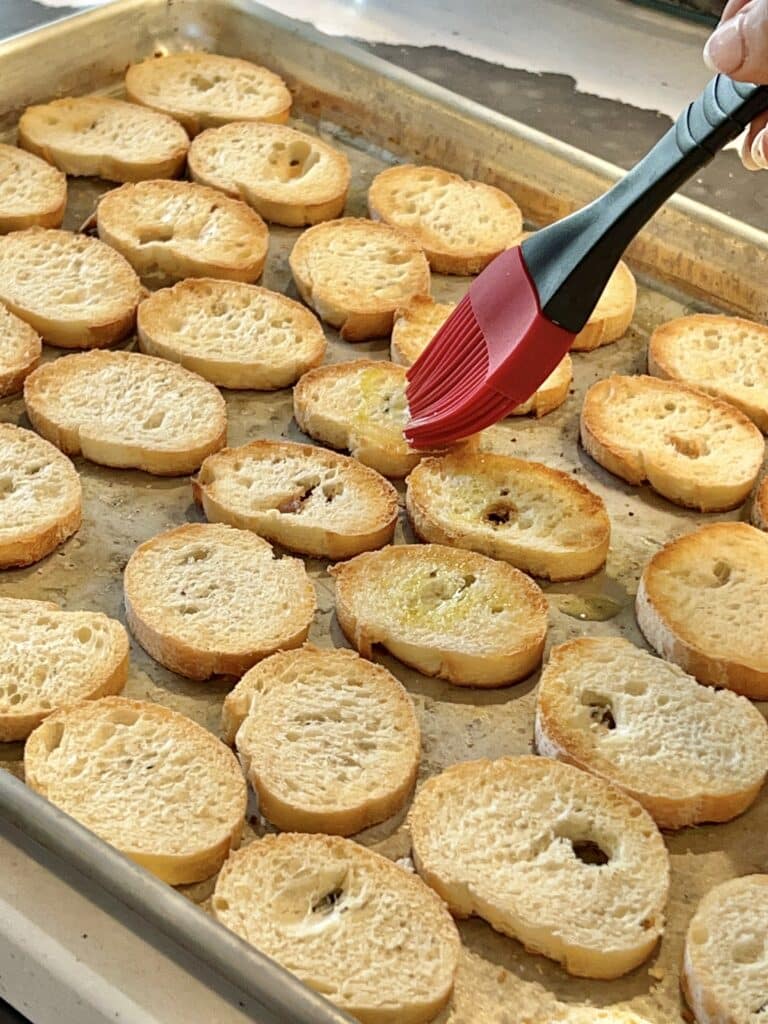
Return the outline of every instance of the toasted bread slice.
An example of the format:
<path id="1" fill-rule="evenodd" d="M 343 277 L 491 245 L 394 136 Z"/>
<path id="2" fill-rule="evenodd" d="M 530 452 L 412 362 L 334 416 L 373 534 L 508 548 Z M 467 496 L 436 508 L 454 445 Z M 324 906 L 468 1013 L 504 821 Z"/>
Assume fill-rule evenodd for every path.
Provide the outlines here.
<path id="1" fill-rule="evenodd" d="M 183 169 L 190 140 L 179 123 L 169 116 L 120 100 L 96 96 L 82 96 L 54 100 L 49 103 L 27 108 L 18 124 L 19 145 L 72 176 L 93 176 L 116 182 L 132 182 L 177 176 Z"/>
<path id="2" fill-rule="evenodd" d="M 652 1024 L 647 1018 L 639 1016 L 631 1011 L 612 1007 L 605 1009 L 600 1009 L 590 1006 L 581 1007 L 564 1007 L 560 1014 L 547 1024 Z M 541 1024 L 541 1022 L 530 1021 L 526 1018 L 525 1024 Z"/>
<path id="3" fill-rule="evenodd" d="M 759 528 L 768 532 L 768 474 L 761 482 L 757 489 L 753 502 L 752 515 L 753 523 Z"/>
<path id="4" fill-rule="evenodd" d="M 411 234 L 423 248 L 433 270 L 439 273 L 466 275 L 479 273 L 496 256 L 514 244 L 522 232 L 522 214 L 516 203 L 500 189 L 477 181 L 464 180 L 461 176 L 435 167 L 400 165 L 383 170 L 374 179 L 368 191 L 368 204 L 371 216 Z"/>
<path id="5" fill-rule="evenodd" d="M 498 931 L 519 940 L 529 950 L 560 962 L 569 973 L 584 977 L 611 979 L 627 973 L 650 956 L 662 932 L 669 881 L 669 859 L 662 837 L 650 816 L 637 802 L 604 780 L 547 758 L 523 756 L 461 763 L 426 781 L 416 795 L 409 817 L 415 863 L 421 877 L 445 899 L 454 916 L 480 915 Z"/>
<path id="6" fill-rule="evenodd" d="M 0 522 L 0 568 L 29 565 L 43 558 L 79 529 L 81 522 L 82 490 L 79 476 L 71 462 L 52 445 L 32 432 L 9 424 L 0 424 L 0 504 L 2 511 Z"/>
<path id="7" fill-rule="evenodd" d="M 407 483 L 406 507 L 415 532 L 423 540 L 467 549 L 504 560 L 531 574 L 553 580 L 578 579 L 598 571 L 607 557 L 610 538 L 610 521 L 602 499 L 568 474 L 537 463 L 498 454 L 482 454 L 461 449 L 437 458 L 425 458 L 410 473 Z"/>
<path id="8" fill-rule="evenodd" d="M 346 155 L 316 137 L 282 125 L 239 122 L 208 130 L 196 138 L 189 152 L 189 170 L 193 180 L 245 201 L 267 221 L 294 227 L 314 224 L 339 217 L 344 210 L 350 181 L 350 166 Z"/>
<path id="9" fill-rule="evenodd" d="M 298 648 L 305 640 L 315 612 L 315 591 L 302 562 L 293 558 L 276 558 L 270 545 L 252 533 L 217 524 L 189 524 L 163 532 L 138 547 L 127 563 L 124 579 L 126 614 L 129 628 L 144 649 L 160 664 L 190 679 L 204 680 L 216 675 L 241 676 L 257 662 L 280 649 Z"/>
<path id="10" fill-rule="evenodd" d="M 606 469 L 635 486 L 647 481 L 654 490 L 676 504 L 704 511 L 719 511 L 737 507 L 746 499 L 756 479 L 763 460 L 765 445 L 761 433 L 747 417 L 734 407 L 686 385 L 646 376 L 612 376 L 593 385 L 586 394 L 581 412 L 581 440 L 587 452 Z"/>
<path id="11" fill-rule="evenodd" d="M 419 245 L 409 236 L 386 225 L 359 218 L 343 218 L 316 225 L 303 233 L 293 247 L 289 259 L 291 271 L 302 299 L 316 311 L 322 320 L 339 329 L 343 339 L 352 342 L 389 335 L 392 328 L 395 310 L 409 301 L 414 295 L 429 294 L 430 284 L 429 265 Z"/>
<path id="12" fill-rule="evenodd" d="M 0 397 L 15 394 L 22 390 L 24 381 L 40 362 L 42 351 L 42 342 L 36 331 L 27 323 L 16 316 L 0 304 Z"/>
<path id="13" fill-rule="evenodd" d="M 344 838 L 289 834 L 265 836 L 229 858 L 217 880 L 211 907 L 217 919 L 364 1024 L 427 1024 L 449 1000 L 461 949 L 457 929 L 442 901 L 414 875 L 375 852 Z"/>
<path id="14" fill-rule="evenodd" d="M 536 744 L 538 752 L 567 762 L 613 782 L 643 805 L 661 828 L 679 828 L 704 822 L 728 821 L 754 803 L 768 773 L 768 725 L 762 715 L 743 697 L 702 686 L 676 666 L 660 660 L 620 638 L 579 638 L 554 648 L 541 676 L 537 694 L 536 721 Z"/>
<path id="15" fill-rule="evenodd" d="M 405 306 L 396 311 L 390 346 L 391 358 L 394 363 L 406 366 L 412 365 L 421 354 L 456 306 L 450 304 L 438 303 L 428 296 L 416 296 Z M 538 418 L 558 408 L 567 399 L 573 375 L 571 358 L 567 354 L 556 368 L 531 397 L 511 411 L 510 415 L 526 415 L 532 412 Z"/>
<path id="16" fill-rule="evenodd" d="M 415 782 L 420 752 L 420 730 L 412 700 L 400 682 L 385 669 L 363 659 L 351 651 L 305 647 L 297 651 L 281 652 L 263 661 L 246 674 L 225 701 L 223 717 L 228 738 L 235 732 L 237 750 L 247 777 L 259 797 L 259 812 L 284 831 L 313 832 L 349 836 L 390 817 L 402 807 Z"/>
<path id="17" fill-rule="evenodd" d="M 129 645 L 127 633 L 120 623 L 102 614 L 84 611 L 65 611 L 51 602 L 0 597 L 0 644 L 4 650 L 0 669 L 0 741 L 22 741 L 51 713 L 64 705 L 120 693 L 127 680 Z"/>
<path id="18" fill-rule="evenodd" d="M 706 684 L 724 687 L 757 700 L 768 700 L 768 536 L 745 523 L 728 522 L 706 525 L 669 543 L 653 557 L 643 571 L 636 599 L 637 621 L 647 640 L 657 652 Z"/>
<path id="19" fill-rule="evenodd" d="M 570 349 L 574 351 L 589 351 L 620 339 L 628 330 L 635 312 L 637 296 L 637 286 L 634 276 L 624 261 L 619 261 L 611 275 L 597 303 L 584 327 L 575 337 Z M 534 233 L 524 231 L 518 241 L 518 245 Z"/>
<path id="20" fill-rule="evenodd" d="M 406 376 L 404 368 L 385 361 L 363 359 L 319 367 L 304 374 L 293 390 L 294 415 L 301 430 L 311 437 L 334 448 L 348 450 L 354 458 L 385 476 L 400 478 L 406 476 L 420 460 L 423 454 L 409 446 L 402 434 L 409 415 L 405 395 Z"/>
<path id="21" fill-rule="evenodd" d="M 656 329 L 651 336 L 648 353 L 649 373 L 659 377 L 683 381 L 736 406 L 764 432 L 768 434 L 768 326 L 737 317 L 718 315 L 696 314 L 669 321 Z"/>
<path id="22" fill-rule="evenodd" d="M 139 305 L 136 327 L 142 352 L 180 363 L 218 386 L 236 389 L 270 390 L 290 386 L 305 372 L 321 363 L 327 347 L 323 328 L 308 309 L 285 296 L 254 285 L 208 278 L 199 279 L 189 278 L 170 288 L 157 291 Z"/>
<path id="23" fill-rule="evenodd" d="M 127 69 L 124 86 L 129 100 L 168 114 L 180 122 L 192 137 L 204 128 L 221 125 L 233 121 L 257 121 L 284 123 L 288 118 L 292 102 L 291 94 L 280 77 L 266 68 L 245 60 L 200 52 L 185 52 L 150 58 Z"/>
<path id="24" fill-rule="evenodd" d="M 714 887 L 704 896 L 690 922 L 686 936 L 681 987 L 698 1024 L 758 1024 L 768 1013 L 768 874 L 755 874 L 729 880 Z"/>
<path id="25" fill-rule="evenodd" d="M 138 353 L 122 351 L 94 351 L 60 359 L 39 367 L 26 380 L 23 393 L 29 417 L 36 430 L 67 454 L 80 454 L 96 463 L 123 468 L 138 468 L 157 475 L 182 475 L 196 470 L 208 455 L 224 446 L 226 439 L 226 406 L 215 386 L 175 364 Z"/>
<path id="26" fill-rule="evenodd" d="M 380 547 L 392 540 L 398 516 L 398 494 L 394 487 L 377 473 L 353 459 L 313 446 L 287 442 L 258 440 L 237 448 L 229 448 L 206 459 L 193 483 L 194 498 L 203 508 L 208 520 L 251 530 L 268 540 L 290 550 L 325 558 L 345 558 Z"/>
<path id="27" fill-rule="evenodd" d="M 121 255 L 97 239 L 61 230 L 29 229 L 0 236 L 0 302 L 32 327 L 49 344 L 57 347 L 81 349 L 107 346 L 126 337 L 134 328 L 137 307 L 142 294 L 140 281 L 131 267 Z"/>
<path id="28" fill-rule="evenodd" d="M 167 285 L 188 277 L 210 277 L 252 283 L 261 276 L 265 264 L 269 239 L 267 227 L 258 215 L 245 204 L 198 184 L 176 181 L 154 180 L 125 185 L 106 193 L 99 201 L 96 214 L 99 237 L 124 256 L 140 276 L 156 285 Z"/>
<path id="29" fill-rule="evenodd" d="M 624 262 L 620 261 L 613 272 L 585 327 L 577 334 L 571 346 L 571 351 L 589 351 L 620 339 L 628 330 L 634 315 L 637 297 L 637 286 L 633 274 Z"/>
<path id="30" fill-rule="evenodd" d="M 365 657 L 372 658 L 374 645 L 380 644 L 396 657 L 426 675 L 442 677 L 455 685 L 489 687 L 511 684 L 529 675 L 541 661 L 547 627 L 547 601 L 537 585 L 511 566 L 476 553 L 430 544 L 395 546 L 364 554 L 328 569 L 336 583 L 336 610 L 339 623 L 349 642 Z"/>
<path id="31" fill-rule="evenodd" d="M 136 862 L 172 885 L 196 882 L 213 875 L 240 840 L 246 806 L 246 785 L 236 759 L 229 749 L 201 725 L 161 705 L 114 696 L 69 706 L 54 713 L 33 732 L 25 747 L 24 765 L 26 780 L 31 787 Z"/>
<path id="32" fill-rule="evenodd" d="M 67 189 L 66 176 L 43 160 L 14 146 L 0 143 L 0 233 L 22 230 L 31 227 L 58 228 L 63 221 L 67 199 Z"/>

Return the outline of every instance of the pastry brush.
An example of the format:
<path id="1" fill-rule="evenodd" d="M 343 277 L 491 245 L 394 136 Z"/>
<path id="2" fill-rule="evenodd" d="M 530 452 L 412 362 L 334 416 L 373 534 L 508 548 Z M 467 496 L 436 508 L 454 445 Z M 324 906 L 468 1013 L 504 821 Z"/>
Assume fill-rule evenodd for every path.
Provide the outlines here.
<path id="1" fill-rule="evenodd" d="M 575 213 L 535 233 L 519 246 L 503 252 L 482 272 L 408 373 L 407 396 L 410 418 L 404 433 L 410 444 L 418 448 L 440 448 L 498 422 L 534 393 L 566 354 L 576 334 L 583 328 L 627 245 L 665 201 L 768 106 L 768 87 L 736 82 L 718 74 L 641 161 L 600 198 Z"/>

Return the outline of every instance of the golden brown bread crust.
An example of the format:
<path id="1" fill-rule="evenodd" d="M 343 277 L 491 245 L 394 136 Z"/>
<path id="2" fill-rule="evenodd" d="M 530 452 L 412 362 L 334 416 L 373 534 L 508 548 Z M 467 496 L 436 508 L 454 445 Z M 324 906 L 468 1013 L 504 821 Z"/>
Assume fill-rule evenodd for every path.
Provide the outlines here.
<path id="1" fill-rule="evenodd" d="M 125 88 L 129 100 L 170 115 L 182 124 L 190 136 L 194 136 L 203 129 L 237 121 L 255 120 L 282 124 L 288 119 L 292 102 L 291 95 L 282 79 L 275 73 L 250 61 L 203 52 L 184 52 L 149 58 L 128 68 L 125 79 Z M 241 81 L 252 91 L 249 95 L 256 96 L 261 86 L 271 94 L 269 102 L 261 103 L 243 99 L 236 85 Z M 224 97 L 218 96 L 212 103 L 210 96 L 223 84 Z M 237 100 L 226 96 L 226 88 L 234 86 Z M 201 91 L 197 80 L 205 86 Z"/>
<path id="2" fill-rule="evenodd" d="M 416 295 L 430 293 L 430 267 L 419 245 L 407 234 L 384 224 L 360 218 L 347 217 L 318 224 L 302 233 L 290 253 L 289 264 L 298 290 L 304 302 L 311 306 L 324 321 L 339 329 L 343 339 L 352 342 L 390 335 L 396 309 Z M 393 268 L 399 272 L 397 282 L 393 275 Z"/>
<path id="3" fill-rule="evenodd" d="M 740 506 L 752 488 L 763 458 L 764 441 L 757 427 L 735 407 L 686 384 L 640 375 L 631 377 L 615 375 L 591 385 L 584 399 L 580 423 L 581 442 L 588 454 L 611 473 L 636 486 L 648 481 L 654 490 L 676 504 L 704 511 L 724 511 Z M 715 439 L 725 452 L 722 435 L 699 428 L 696 438 L 668 435 L 660 415 L 662 409 L 674 411 L 679 399 L 687 400 L 706 416 L 730 423 L 740 434 L 740 447 L 728 436 L 727 443 L 745 457 L 736 477 L 734 465 L 727 465 L 723 456 L 716 477 L 708 466 L 707 479 L 696 465 L 699 446 L 703 446 L 703 455 L 709 456 L 708 440 Z M 658 420 L 659 426 L 649 442 L 635 426 L 617 422 L 621 416 L 626 419 L 629 400 L 645 395 L 648 399 L 647 408 L 641 411 L 643 432 L 647 435 L 649 418 Z M 689 445 L 697 446 L 692 455 L 686 450 Z M 679 456 L 688 457 L 686 465 Z"/>
<path id="4" fill-rule="evenodd" d="M 424 458 L 411 472 L 407 480 L 406 507 L 416 535 L 424 541 L 472 550 L 491 557 L 505 560 L 525 572 L 554 581 L 580 579 L 597 572 L 605 562 L 610 542 L 610 521 L 602 499 L 570 475 L 543 465 L 503 455 L 460 449 L 436 458 Z M 579 538 L 566 544 L 560 540 L 557 524 L 551 531 L 548 546 L 526 532 L 514 532 L 518 517 L 529 511 L 534 519 L 547 513 L 542 497 L 548 492 L 553 503 L 560 502 L 564 512 L 579 509 Z M 458 501 L 465 499 L 469 510 L 473 483 L 482 489 L 478 506 L 466 512 L 458 507 Z M 507 517 L 512 530 L 505 531 L 506 520 L 497 517 L 496 526 L 488 516 Z M 451 495 L 450 480 L 457 481 L 457 490 Z"/>
<path id="5" fill-rule="evenodd" d="M 469 180 L 440 168 L 405 164 L 388 168 L 375 176 L 368 192 L 368 205 L 372 217 L 410 234 L 423 249 L 434 272 L 446 274 L 467 275 L 480 273 L 497 255 L 516 242 L 522 230 L 522 214 L 514 200 L 500 189 L 478 181 Z M 446 235 L 457 228 L 451 217 L 460 212 L 465 213 L 467 223 L 459 233 L 461 240 L 454 243 Z M 414 210 L 414 199 L 420 200 L 419 193 L 425 193 L 422 210 Z M 449 205 L 442 210 L 440 204 L 446 200 Z"/>
<path id="6" fill-rule="evenodd" d="M 58 228 L 63 221 L 67 202 L 67 186 L 66 175 L 33 155 L 18 147 L 0 143 L 0 172 L 4 177 L 5 189 L 0 191 L 0 234 L 27 229 L 31 227 Z M 26 190 L 26 195 L 19 196 L 19 185 Z"/>
<path id="7" fill-rule="evenodd" d="M 763 574 L 768 567 L 768 537 L 745 522 L 710 523 L 671 542 L 655 554 L 643 571 L 636 598 L 636 614 L 639 627 L 652 647 L 666 659 L 673 662 L 705 684 L 725 687 L 739 694 L 758 700 L 768 699 L 768 664 L 761 666 L 751 665 L 737 656 L 722 650 L 704 634 L 692 628 L 681 614 L 673 594 L 668 594 L 668 578 L 674 579 L 678 571 L 685 572 L 694 558 L 704 574 L 712 557 L 729 569 L 727 559 L 737 557 L 737 545 L 745 550 L 744 559 L 754 573 L 755 581 L 765 586 Z M 761 594 L 762 604 L 757 607 L 765 607 L 766 597 Z M 718 587 L 717 579 L 711 586 Z"/>
<path id="8" fill-rule="evenodd" d="M 429 676 L 437 676 L 459 686 L 496 687 L 510 685 L 528 676 L 541 661 L 547 630 L 548 604 L 542 592 L 532 580 L 509 565 L 469 551 L 428 544 L 391 546 L 375 552 L 365 553 L 328 569 L 336 584 L 336 614 L 343 633 L 361 655 L 372 659 L 375 645 L 380 644 L 406 664 Z M 525 623 L 517 622 L 514 634 L 490 641 L 480 651 L 476 636 L 467 634 L 468 627 L 460 621 L 447 629 L 437 625 L 425 634 L 399 622 L 391 612 L 394 595 L 401 596 L 399 588 L 403 581 L 395 576 L 396 569 L 410 578 L 431 569 L 437 578 L 436 566 L 461 575 L 465 585 L 472 585 L 484 576 L 494 585 L 501 610 L 514 592 L 516 604 L 525 608 Z M 362 606 L 363 600 L 379 592 L 385 618 L 374 621 L 371 609 Z M 486 596 L 481 599 L 485 608 L 490 608 L 496 600 Z"/>
<path id="9" fill-rule="evenodd" d="M 210 277 L 252 283 L 261 277 L 266 260 L 269 241 L 268 229 L 260 216 L 245 203 L 196 183 L 163 179 L 123 185 L 106 193 L 98 203 L 96 216 L 99 238 L 123 256 L 141 277 L 157 283 L 168 284 L 190 277 Z"/>
<path id="10" fill-rule="evenodd" d="M 216 873 L 232 849 L 236 849 L 240 842 L 247 800 L 247 789 L 236 760 L 231 751 L 206 729 L 182 715 L 158 704 L 111 695 L 96 701 L 87 701 L 62 708 L 55 712 L 29 737 L 25 749 L 24 767 L 27 785 L 57 804 L 56 778 L 49 775 L 46 763 L 50 730 L 69 722 L 108 721 L 109 714 L 145 716 L 164 727 L 176 739 L 176 745 L 186 746 L 192 756 L 205 754 L 211 769 L 221 779 L 226 779 L 239 805 L 230 831 L 212 845 L 183 854 L 151 847 L 151 839 L 139 846 L 118 847 L 122 853 L 171 885 L 188 884 L 206 879 Z M 105 818 L 92 798 L 87 807 L 89 826 L 99 834 L 100 816 L 105 826 L 111 825 L 109 812 Z M 77 802 L 65 802 L 62 809 L 76 818 L 81 807 Z"/>
<path id="11" fill-rule="evenodd" d="M 660 378 L 686 382 L 737 407 L 754 422 L 763 433 L 768 433 L 768 372 L 765 367 L 768 350 L 768 326 L 739 317 L 714 314 L 690 314 L 664 323 L 656 328 L 650 338 L 648 350 L 648 372 Z"/>
<path id="12" fill-rule="evenodd" d="M 140 545 L 133 553 L 125 568 L 124 585 L 126 620 L 130 630 L 145 650 L 160 664 L 190 679 L 204 680 L 216 675 L 241 676 L 256 663 L 279 649 L 293 649 L 301 646 L 306 639 L 314 616 L 316 601 L 314 588 L 302 562 L 291 557 L 279 560 L 282 587 L 291 589 L 290 622 L 286 616 L 280 637 L 249 636 L 234 649 L 227 649 L 216 629 L 202 628 L 193 640 L 185 639 L 168 620 L 167 609 L 158 605 L 151 595 L 157 583 L 151 563 L 155 553 L 163 554 L 186 542 L 217 545 L 221 542 L 221 531 L 226 531 L 225 542 L 239 543 L 242 549 L 249 549 L 254 580 L 259 572 L 254 563 L 259 558 L 273 559 L 271 547 L 267 542 L 249 532 L 214 524 L 188 524 L 164 532 Z M 211 602 L 222 601 L 225 596 L 220 592 L 218 597 L 208 596 L 201 600 Z M 220 585 L 225 592 L 229 580 L 221 579 Z"/>
<path id="13" fill-rule="evenodd" d="M 391 541 L 398 518 L 398 495 L 394 487 L 377 473 L 355 460 L 315 446 L 280 441 L 258 440 L 236 448 L 227 448 L 207 458 L 192 482 L 194 499 L 203 509 L 208 520 L 250 530 L 288 550 L 331 559 L 348 558 L 367 550 L 375 549 Z M 302 462 L 304 469 L 296 483 L 274 484 L 273 502 L 269 504 L 259 495 L 257 506 L 246 512 L 234 508 L 232 502 L 228 502 L 226 485 L 219 491 L 217 480 L 224 476 L 230 480 L 243 462 L 248 462 L 251 476 L 258 475 L 260 462 L 266 466 L 280 458 Z M 325 499 L 325 506 L 318 514 L 307 513 L 306 502 L 320 484 L 320 474 L 324 469 L 335 473 L 334 481 L 356 487 L 359 502 L 364 503 L 354 527 L 350 528 L 345 522 L 334 522 L 335 488 L 331 489 Z"/>

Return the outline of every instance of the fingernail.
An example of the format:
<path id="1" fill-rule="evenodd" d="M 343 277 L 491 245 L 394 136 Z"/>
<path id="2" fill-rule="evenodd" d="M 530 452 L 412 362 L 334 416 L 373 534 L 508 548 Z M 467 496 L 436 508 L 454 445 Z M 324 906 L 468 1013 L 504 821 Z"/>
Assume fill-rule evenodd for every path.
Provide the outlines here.
<path id="1" fill-rule="evenodd" d="M 768 169 L 768 130 L 763 129 L 756 137 L 752 145 L 750 154 L 752 161 L 758 169 Z"/>
<path id="2" fill-rule="evenodd" d="M 704 53 L 704 60 L 711 70 L 729 74 L 736 72 L 743 64 L 745 56 L 741 27 L 742 14 L 720 25 L 710 37 L 705 46 Z"/>
<path id="3" fill-rule="evenodd" d="M 741 141 L 739 148 L 739 153 L 742 163 L 746 170 L 751 171 L 756 171 L 760 169 L 752 157 L 752 146 L 750 142 L 748 133 L 745 134 Z"/>

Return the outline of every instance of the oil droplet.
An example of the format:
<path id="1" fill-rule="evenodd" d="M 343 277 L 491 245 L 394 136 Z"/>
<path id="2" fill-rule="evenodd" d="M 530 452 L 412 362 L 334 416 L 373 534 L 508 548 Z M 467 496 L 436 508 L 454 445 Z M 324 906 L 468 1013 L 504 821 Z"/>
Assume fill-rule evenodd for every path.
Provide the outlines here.
<path id="1" fill-rule="evenodd" d="M 614 617 L 622 610 L 623 605 L 608 597 L 598 596 L 566 594 L 555 596 L 555 603 L 560 611 L 571 617 L 586 621 L 605 621 Z"/>

